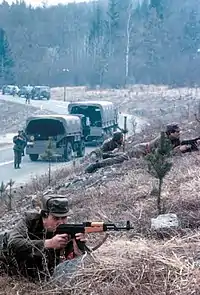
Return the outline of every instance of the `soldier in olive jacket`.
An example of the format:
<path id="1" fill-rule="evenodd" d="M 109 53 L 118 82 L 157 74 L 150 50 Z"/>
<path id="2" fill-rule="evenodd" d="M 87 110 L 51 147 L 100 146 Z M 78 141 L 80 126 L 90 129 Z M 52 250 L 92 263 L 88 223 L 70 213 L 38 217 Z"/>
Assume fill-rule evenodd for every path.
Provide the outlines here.
<path id="1" fill-rule="evenodd" d="M 18 131 L 18 135 L 14 136 L 13 139 L 14 147 L 13 145 L 14 155 L 14 167 L 15 169 L 19 169 L 20 167 L 22 156 L 24 149 L 26 143 L 24 138 L 22 134 L 22 130 Z"/>
<path id="2" fill-rule="evenodd" d="M 42 198 L 41 206 L 42 208 L 41 212 L 28 212 L 24 214 L 24 216 L 12 230 L 8 232 L 4 238 L 4 246 L 1 254 L 1 268 L 2 265 L 6 266 L 8 274 L 17 274 L 36 279 L 48 279 L 52 274 L 56 265 L 57 265 L 64 260 L 68 259 L 72 259 L 83 254 L 77 246 L 76 240 L 80 240 L 85 243 L 85 237 L 83 233 L 76 234 L 76 239 L 72 239 L 66 234 L 53 235 L 57 226 L 67 222 L 68 206 L 68 202 L 66 198 L 60 195 L 47 195 Z"/>
<path id="3" fill-rule="evenodd" d="M 122 153 L 120 150 L 123 144 L 123 132 L 119 131 L 115 131 L 112 137 L 105 140 L 100 148 L 98 148 L 90 153 L 90 158 L 93 160 L 105 159 L 110 158 L 116 157 L 122 154 Z"/>

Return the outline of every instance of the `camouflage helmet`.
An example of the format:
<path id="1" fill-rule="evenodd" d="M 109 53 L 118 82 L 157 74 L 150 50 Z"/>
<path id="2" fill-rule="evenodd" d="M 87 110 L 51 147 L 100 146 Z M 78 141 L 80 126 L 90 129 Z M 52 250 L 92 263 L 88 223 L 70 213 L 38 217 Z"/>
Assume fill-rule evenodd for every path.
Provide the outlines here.
<path id="1" fill-rule="evenodd" d="M 113 140 L 118 141 L 120 141 L 123 137 L 123 133 L 120 131 L 115 131 L 113 134 L 113 138 L 112 136 Z"/>
<path id="2" fill-rule="evenodd" d="M 43 211 L 51 214 L 56 217 L 63 217 L 67 216 L 69 211 L 68 200 L 65 196 L 56 194 L 46 194 L 48 195 L 43 195 L 41 199 L 41 210 L 43 210 Z"/>

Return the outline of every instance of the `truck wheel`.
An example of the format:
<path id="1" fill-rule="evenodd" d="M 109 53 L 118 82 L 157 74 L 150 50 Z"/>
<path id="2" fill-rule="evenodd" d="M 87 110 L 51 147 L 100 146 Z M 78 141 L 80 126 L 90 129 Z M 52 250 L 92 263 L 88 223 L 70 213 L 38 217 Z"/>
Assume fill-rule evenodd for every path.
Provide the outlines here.
<path id="1" fill-rule="evenodd" d="M 38 154 L 30 154 L 29 157 L 31 160 L 32 161 L 37 161 L 39 156 Z"/>
<path id="2" fill-rule="evenodd" d="M 64 159 L 67 161 L 71 161 L 73 157 L 73 150 L 71 142 L 67 142 L 64 152 Z"/>
<path id="3" fill-rule="evenodd" d="M 78 146 L 77 151 L 77 156 L 79 157 L 83 157 L 85 154 L 85 144 L 83 140 L 81 140 Z"/>

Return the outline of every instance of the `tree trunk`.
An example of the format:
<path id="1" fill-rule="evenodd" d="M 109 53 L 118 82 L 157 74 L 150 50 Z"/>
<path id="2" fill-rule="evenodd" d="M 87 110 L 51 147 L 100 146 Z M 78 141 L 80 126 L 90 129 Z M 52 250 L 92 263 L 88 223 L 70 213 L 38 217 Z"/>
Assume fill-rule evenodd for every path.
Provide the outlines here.
<path id="1" fill-rule="evenodd" d="M 131 21 L 132 7 L 132 3 L 130 3 L 128 10 L 128 16 L 126 28 L 126 40 L 127 40 L 126 44 L 126 48 L 125 63 L 125 86 L 126 86 L 129 74 L 129 59 L 130 45 L 130 41 L 131 25 Z"/>
<path id="2" fill-rule="evenodd" d="M 51 158 L 49 158 L 49 163 L 48 176 L 48 183 L 50 186 L 51 182 Z"/>
<path id="3" fill-rule="evenodd" d="M 159 185 L 158 189 L 157 204 L 158 214 L 162 214 L 161 199 L 161 193 L 163 180 L 161 179 L 159 179 Z"/>

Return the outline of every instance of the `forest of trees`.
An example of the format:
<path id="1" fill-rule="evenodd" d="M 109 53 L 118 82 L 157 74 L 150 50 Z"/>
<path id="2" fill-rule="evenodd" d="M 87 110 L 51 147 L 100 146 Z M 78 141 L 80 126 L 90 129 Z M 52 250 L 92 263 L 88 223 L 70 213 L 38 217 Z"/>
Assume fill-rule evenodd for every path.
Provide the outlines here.
<path id="1" fill-rule="evenodd" d="M 174 86 L 179 85 L 200 85 L 200 0 L 148 0 L 144 1 L 130 0 L 100 0 L 95 2 L 60 5 L 52 7 L 40 7 L 34 8 L 21 1 L 11 5 L 4 1 L 0 6 L 0 84 L 5 83 L 30 84 L 35 85 L 47 84 L 51 86 L 68 85 L 88 85 L 92 86 L 99 85 L 105 87 L 122 87 L 128 84 L 140 83 L 169 84 Z"/>

